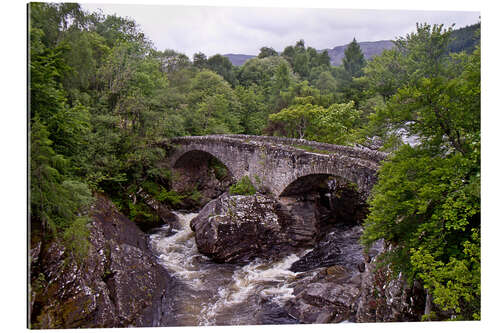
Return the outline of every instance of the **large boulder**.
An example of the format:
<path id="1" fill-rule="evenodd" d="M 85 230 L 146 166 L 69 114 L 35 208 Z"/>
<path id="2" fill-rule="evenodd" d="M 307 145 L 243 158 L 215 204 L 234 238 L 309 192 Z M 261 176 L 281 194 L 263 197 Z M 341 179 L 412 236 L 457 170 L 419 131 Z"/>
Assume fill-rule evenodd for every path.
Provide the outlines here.
<path id="1" fill-rule="evenodd" d="M 360 287 L 360 278 L 359 273 L 348 272 L 343 266 L 330 266 L 332 267 L 316 270 L 311 277 L 307 277 L 298 282 L 294 289 L 294 298 L 287 303 L 287 309 L 289 314 L 303 323 L 327 323 L 347 321 L 352 321 L 356 312 L 356 302 L 361 292 Z"/>
<path id="2" fill-rule="evenodd" d="M 301 217 L 293 216 L 287 208 L 270 195 L 257 194 L 248 196 L 226 194 L 208 203 L 200 212 L 198 216 L 191 221 L 191 227 L 195 234 L 196 243 L 200 252 L 210 257 L 216 262 L 237 263 L 246 263 L 257 257 L 266 258 L 281 256 L 287 253 L 293 248 L 312 244 L 317 234 L 317 222 L 313 215 L 305 219 Z"/>
<path id="3" fill-rule="evenodd" d="M 175 287 L 175 282 L 164 268 L 158 264 L 147 243 L 146 237 L 134 223 L 118 212 L 110 200 L 99 194 L 91 211 L 90 232 L 89 238 L 91 245 L 87 256 L 82 260 L 75 259 L 60 241 L 55 240 L 45 244 L 39 243 L 35 244 L 30 252 L 31 261 L 30 302 L 30 327 L 37 328 L 129 327 L 134 326 L 162 326 L 167 321 L 170 311 L 169 300 Z"/>

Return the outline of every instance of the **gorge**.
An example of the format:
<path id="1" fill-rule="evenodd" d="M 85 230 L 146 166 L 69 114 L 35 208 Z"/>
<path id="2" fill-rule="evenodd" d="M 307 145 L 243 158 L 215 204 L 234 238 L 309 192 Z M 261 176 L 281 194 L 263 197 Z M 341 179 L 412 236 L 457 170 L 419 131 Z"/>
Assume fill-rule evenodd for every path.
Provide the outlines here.
<path id="1" fill-rule="evenodd" d="M 35 287 L 32 295 L 31 310 L 34 327 L 98 327 L 231 325 L 390 321 L 418 320 L 425 306 L 425 298 L 420 286 L 409 287 L 401 276 L 393 278 L 387 270 L 376 266 L 377 257 L 383 250 L 383 243 L 379 242 L 366 253 L 358 242 L 362 231 L 361 223 L 367 212 L 365 200 L 375 179 L 376 166 L 386 156 L 372 151 L 291 139 L 233 135 L 175 138 L 161 145 L 170 145 L 170 155 L 165 161 L 175 172 L 173 187 L 180 191 L 195 184 L 202 197 L 197 206 L 186 202 L 184 208 L 173 212 L 140 190 L 137 197 L 149 203 L 167 223 L 142 231 L 115 208 L 108 198 L 99 194 L 92 210 L 91 253 L 83 263 L 65 256 L 66 250 L 59 244 L 36 244 L 31 252 L 31 260 L 40 288 L 51 292 L 38 294 Z M 256 187 L 256 194 L 244 195 L 231 193 L 230 186 L 243 177 L 248 177 Z M 217 179 L 213 159 L 222 164 L 224 176 Z"/>

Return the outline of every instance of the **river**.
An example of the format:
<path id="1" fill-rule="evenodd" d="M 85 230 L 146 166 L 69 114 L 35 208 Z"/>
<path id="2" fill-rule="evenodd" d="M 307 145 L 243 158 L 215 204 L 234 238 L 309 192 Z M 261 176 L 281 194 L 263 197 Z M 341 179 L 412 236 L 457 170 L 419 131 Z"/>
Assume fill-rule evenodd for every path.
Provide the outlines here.
<path id="1" fill-rule="evenodd" d="M 185 214 L 176 212 L 179 222 L 180 229 L 172 229 L 167 225 L 152 232 L 149 236 L 150 245 L 158 260 L 176 279 L 179 285 L 172 300 L 169 326 L 230 325 L 274 324 L 285 324 L 300 323 L 297 319 L 292 318 L 284 308 L 287 301 L 293 298 L 293 286 L 302 274 L 290 270 L 292 264 L 313 250 L 311 249 L 301 250 L 278 260 L 272 261 L 256 259 L 246 265 L 226 264 L 215 263 L 209 258 L 199 253 L 196 245 L 194 233 L 189 226 L 190 221 L 198 214 L 193 213 Z M 330 233 L 335 234 L 339 230 Z"/>

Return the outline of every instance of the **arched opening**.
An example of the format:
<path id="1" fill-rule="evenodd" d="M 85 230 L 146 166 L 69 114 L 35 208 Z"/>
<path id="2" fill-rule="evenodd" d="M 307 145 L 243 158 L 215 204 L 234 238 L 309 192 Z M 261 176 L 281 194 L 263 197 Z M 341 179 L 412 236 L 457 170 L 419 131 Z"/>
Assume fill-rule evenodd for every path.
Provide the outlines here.
<path id="1" fill-rule="evenodd" d="M 310 174 L 298 178 L 288 185 L 280 195 L 280 199 L 291 198 L 298 200 L 314 200 L 320 212 L 320 219 L 324 222 L 330 223 L 359 224 L 366 218 L 367 206 L 362 194 L 357 190 L 357 185 L 343 178 L 328 174 Z"/>
<path id="2" fill-rule="evenodd" d="M 226 191 L 230 185 L 234 183 L 234 177 L 228 167 L 213 155 L 209 153 L 199 150 L 192 150 L 182 155 L 175 163 L 173 167 L 172 178 L 172 189 L 185 197 L 179 208 L 192 210 L 200 208 L 213 199 L 217 197 Z"/>
<path id="3" fill-rule="evenodd" d="M 292 265 L 291 270 L 296 271 L 304 271 L 321 267 L 327 267 L 335 265 L 340 265 L 354 272 L 364 262 L 361 246 L 358 241 L 362 231 L 360 225 L 367 213 L 367 205 L 356 185 L 342 178 L 327 174 L 312 174 L 298 178 L 287 186 L 280 196 L 280 200 L 293 214 L 301 216 L 304 224 L 316 229 L 316 237 L 313 250 Z"/>

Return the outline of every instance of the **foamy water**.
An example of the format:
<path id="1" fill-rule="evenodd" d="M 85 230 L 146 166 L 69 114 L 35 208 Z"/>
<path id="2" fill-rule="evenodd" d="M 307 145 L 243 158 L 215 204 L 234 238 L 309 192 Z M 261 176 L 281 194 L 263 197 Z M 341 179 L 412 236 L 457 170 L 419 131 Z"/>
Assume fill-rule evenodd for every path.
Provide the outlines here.
<path id="1" fill-rule="evenodd" d="M 194 325 L 259 324 L 256 314 L 261 313 L 260 305 L 263 300 L 273 303 L 275 307 L 283 306 L 287 300 L 293 297 L 293 289 L 290 284 L 295 280 L 296 274 L 289 270 L 292 264 L 308 251 L 290 255 L 274 262 L 257 259 L 244 266 L 214 263 L 208 258 L 197 251 L 194 235 L 190 228 L 189 223 L 197 214 L 187 214 L 175 213 L 178 217 L 181 226 L 181 230 L 172 230 L 176 233 L 169 235 L 168 225 L 150 236 L 150 243 L 160 262 L 169 272 L 186 286 L 178 296 L 176 302 L 179 320 L 178 325 Z"/>

